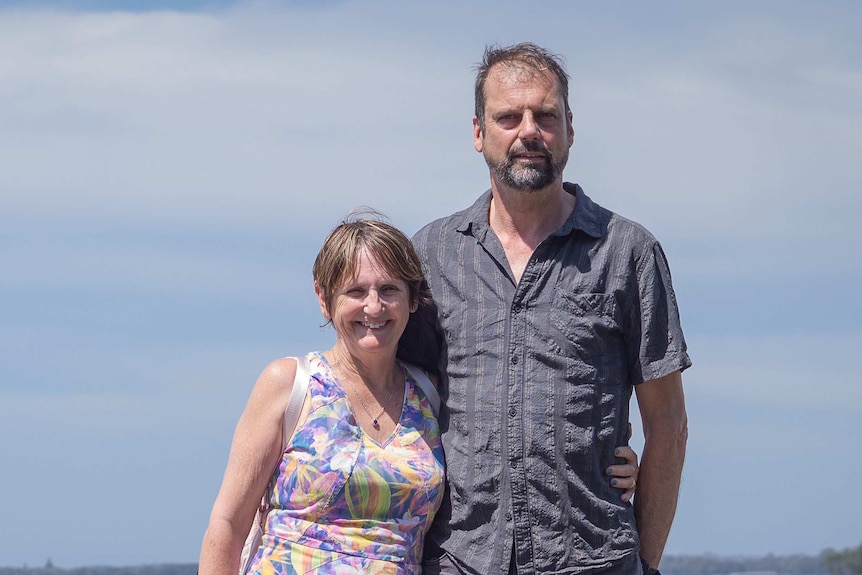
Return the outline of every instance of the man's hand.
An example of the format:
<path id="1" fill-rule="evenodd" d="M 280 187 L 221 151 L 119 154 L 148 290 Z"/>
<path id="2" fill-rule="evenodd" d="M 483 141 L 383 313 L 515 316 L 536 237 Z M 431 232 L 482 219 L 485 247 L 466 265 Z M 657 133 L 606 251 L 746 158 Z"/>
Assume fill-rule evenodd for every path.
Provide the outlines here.
<path id="1" fill-rule="evenodd" d="M 606 471 L 607 475 L 611 477 L 610 482 L 611 486 L 625 490 L 621 495 L 621 499 L 626 502 L 629 502 L 635 493 L 639 470 L 637 453 L 628 446 L 618 446 L 614 452 L 615 456 L 626 460 L 626 463 L 612 465 L 608 467 Z"/>

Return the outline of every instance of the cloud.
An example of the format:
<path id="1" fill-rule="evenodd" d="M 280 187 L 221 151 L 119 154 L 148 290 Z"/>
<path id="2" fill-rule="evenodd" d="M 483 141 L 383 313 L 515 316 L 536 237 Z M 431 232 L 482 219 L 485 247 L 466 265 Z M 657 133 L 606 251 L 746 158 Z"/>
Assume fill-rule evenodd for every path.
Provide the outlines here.
<path id="1" fill-rule="evenodd" d="M 858 332 L 826 335 L 793 334 L 764 337 L 748 336 L 739 332 L 725 336 L 689 338 L 694 365 L 684 376 L 689 425 L 688 453 L 679 508 L 666 554 L 710 553 L 732 555 L 818 553 L 828 547 L 840 548 L 855 545 L 854 521 L 859 505 L 849 504 L 842 490 L 811 488 L 860 473 L 862 469 L 848 454 L 855 452 L 859 416 L 862 411 L 862 397 L 852 365 L 846 360 L 857 352 L 862 335 Z M 640 427 L 636 417 L 633 446 L 642 454 Z"/>
<path id="2" fill-rule="evenodd" d="M 862 391 L 844 358 L 852 357 L 862 344 L 862 331 L 845 333 L 814 334 L 808 333 L 789 333 L 765 338 L 737 333 L 732 336 L 698 337 L 692 344 L 700 353 L 703 359 L 698 365 L 697 377 L 711 384 L 695 387 L 695 392 L 704 400 L 740 401 L 760 409 L 802 409 L 823 414 L 862 413 Z M 837 397 L 842 398 L 840 403 L 834 402 Z"/>
<path id="3" fill-rule="evenodd" d="M 807 243 L 813 233 L 831 229 L 847 240 L 852 235 L 849 212 L 860 207 L 857 194 L 852 193 L 862 182 L 850 167 L 862 151 L 860 106 L 859 61 L 832 60 L 832 54 L 817 45 L 820 39 L 762 23 L 709 34 L 697 48 L 639 66 L 635 55 L 629 75 L 607 75 L 578 86 L 576 97 L 585 113 L 575 108 L 576 126 L 581 125 L 581 139 L 591 143 L 597 138 L 614 153 L 605 153 L 587 146 L 587 158 L 573 154 L 581 173 L 597 174 L 605 188 L 610 189 L 614 199 L 673 233 L 742 243 L 775 241 Z M 835 206 L 841 213 L 817 208 L 825 204 Z M 600 136 L 610 130 L 612 137 Z"/>
<path id="4" fill-rule="evenodd" d="M 12 205 L 43 205 L 177 223 L 204 219 L 254 221 L 273 227 L 279 214 L 310 213 L 311 225 L 320 225 L 320 201 L 343 213 L 361 200 L 384 210 L 412 231 L 422 222 L 416 212 L 446 213 L 469 203 L 462 190 L 485 188 L 487 179 L 469 140 L 471 64 L 478 58 L 475 44 L 429 56 L 431 38 L 396 46 L 390 19 L 442 18 L 440 11 L 397 11 L 382 21 L 380 4 L 367 11 L 349 3 L 317 10 L 283 8 L 263 11 L 253 4 L 213 13 L 160 12 L 142 13 L 9 13 L 0 23 L 6 59 L 0 69 L 5 92 L 0 99 L 0 147 L 15 169 L 0 175 L 0 186 Z M 561 39 L 560 52 L 570 54 L 577 141 L 568 173 L 601 200 L 670 237 L 698 235 L 713 240 L 732 228 L 737 242 L 795 241 L 803 217 L 809 230 L 835 230 L 845 239 L 859 239 L 845 215 L 858 206 L 859 176 L 847 168 L 859 154 L 859 60 L 838 59 L 816 34 L 800 34 L 796 27 L 762 20 L 727 23 L 726 15 L 706 30 L 697 47 L 665 52 L 624 52 L 634 41 L 588 59 L 575 39 Z M 821 202 L 834 202 L 838 216 L 816 217 Z M 35 41 L 41 35 L 53 38 L 51 44 Z M 402 200 L 409 189 L 411 208 Z M 467 28 L 454 20 L 451 29 Z"/>
<path id="5" fill-rule="evenodd" d="M 260 221 L 271 226 L 298 212 L 309 213 L 313 221 L 322 204 L 346 211 L 362 197 L 386 207 L 414 180 L 409 170 L 424 157 L 432 157 L 435 144 L 412 136 L 409 147 L 402 144 L 423 119 L 415 111 L 429 109 L 436 128 L 441 114 L 429 105 L 455 93 L 416 90 L 429 74 L 443 80 L 452 74 L 447 68 L 415 67 L 402 46 L 397 53 L 371 37 L 361 42 L 316 34 L 324 14 L 299 11 L 276 12 L 262 34 L 252 35 L 263 16 L 241 10 L 220 15 L 175 13 L 14 13 L 0 22 L 3 48 L 18 55 L 0 68 L 3 85 L 0 146 L 15 168 L 1 176 L 0 185 L 12 205 L 51 207 L 138 219 L 175 222 L 205 218 Z M 52 37 L 51 44 L 33 42 L 35 36 Z"/>

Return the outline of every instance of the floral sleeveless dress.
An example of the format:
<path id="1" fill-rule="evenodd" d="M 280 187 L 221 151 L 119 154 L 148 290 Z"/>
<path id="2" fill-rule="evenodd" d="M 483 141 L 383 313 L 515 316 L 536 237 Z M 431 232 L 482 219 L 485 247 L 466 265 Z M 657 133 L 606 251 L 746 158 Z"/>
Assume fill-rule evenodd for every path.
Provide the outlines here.
<path id="1" fill-rule="evenodd" d="M 356 420 L 346 395 L 321 353 L 308 355 L 312 376 L 309 382 L 310 411 L 288 445 L 269 491 L 272 509 L 268 516 L 262 546 L 249 567 L 249 573 L 272 575 L 308 573 L 335 574 L 371 573 L 404 575 L 421 573 L 421 560 L 424 537 L 442 501 L 444 484 L 444 458 L 436 416 L 427 398 L 406 370 L 405 394 L 400 420 L 391 437 L 382 446 L 364 435 Z"/>

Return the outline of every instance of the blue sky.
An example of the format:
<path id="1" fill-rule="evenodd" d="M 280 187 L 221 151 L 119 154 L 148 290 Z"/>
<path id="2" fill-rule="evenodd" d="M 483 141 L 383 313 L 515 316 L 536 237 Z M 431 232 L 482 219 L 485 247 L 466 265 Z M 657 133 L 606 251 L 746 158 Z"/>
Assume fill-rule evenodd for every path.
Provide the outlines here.
<path id="1" fill-rule="evenodd" d="M 644 224 L 661 240 L 669 257 L 694 366 L 685 375 L 691 437 L 680 505 L 666 553 L 743 555 L 808 553 L 860 544 L 862 505 L 855 488 L 862 471 L 858 453 L 862 396 L 857 359 L 862 348 L 859 299 L 862 130 L 862 9 L 854 2 L 733 1 L 720 3 L 547 1 L 539 7 L 503 0 L 470 3 L 330 2 L 0 2 L 0 415 L 0 565 L 124 565 L 194 561 L 222 473 L 235 420 L 259 371 L 274 358 L 329 346 L 332 332 L 320 328 L 309 272 L 323 236 L 353 206 L 373 205 L 410 234 L 427 221 L 468 205 L 488 184 L 487 167 L 471 147 L 472 69 L 486 44 L 532 40 L 566 56 L 577 140 L 565 175 L 603 205 Z"/>

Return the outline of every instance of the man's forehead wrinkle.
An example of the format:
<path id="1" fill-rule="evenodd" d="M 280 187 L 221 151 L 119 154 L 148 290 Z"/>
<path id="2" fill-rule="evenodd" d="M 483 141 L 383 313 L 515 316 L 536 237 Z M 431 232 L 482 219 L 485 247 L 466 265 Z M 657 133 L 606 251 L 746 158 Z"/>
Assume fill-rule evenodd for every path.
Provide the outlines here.
<path id="1" fill-rule="evenodd" d="M 503 92 L 508 88 L 514 87 L 527 88 L 531 84 L 540 83 L 550 90 L 559 94 L 560 88 L 557 83 L 556 79 L 546 67 L 540 69 L 528 62 L 517 61 L 500 63 L 494 67 L 486 80 L 494 83 L 496 88 Z"/>
<path id="2" fill-rule="evenodd" d="M 554 81 L 547 66 L 537 66 L 533 63 L 521 61 L 499 63 L 492 71 L 492 76 L 495 76 L 498 84 L 508 81 L 514 81 L 520 83 L 527 83 L 540 80 L 549 86 L 553 85 Z"/>

